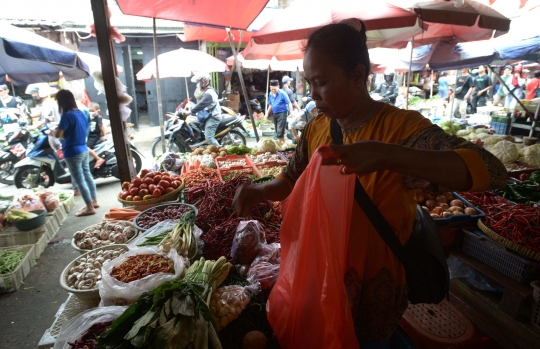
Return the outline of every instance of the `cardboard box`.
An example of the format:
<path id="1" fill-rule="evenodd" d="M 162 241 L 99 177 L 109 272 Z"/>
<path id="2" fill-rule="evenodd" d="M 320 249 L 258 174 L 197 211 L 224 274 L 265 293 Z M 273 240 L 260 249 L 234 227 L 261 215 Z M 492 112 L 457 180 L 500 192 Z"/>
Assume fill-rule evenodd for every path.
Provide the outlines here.
<path id="1" fill-rule="evenodd" d="M 236 112 L 238 112 L 240 105 L 240 101 L 228 101 L 227 106 L 232 109 Z"/>
<path id="2" fill-rule="evenodd" d="M 239 94 L 235 94 L 229 93 L 230 94 L 226 94 L 226 98 L 230 101 L 238 101 L 239 103 L 240 99 L 240 95 Z"/>

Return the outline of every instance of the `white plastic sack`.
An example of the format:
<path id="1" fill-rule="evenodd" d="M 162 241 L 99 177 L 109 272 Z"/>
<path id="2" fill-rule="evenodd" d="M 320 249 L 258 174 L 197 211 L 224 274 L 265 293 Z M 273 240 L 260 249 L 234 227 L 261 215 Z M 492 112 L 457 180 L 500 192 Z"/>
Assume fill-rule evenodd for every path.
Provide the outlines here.
<path id="1" fill-rule="evenodd" d="M 112 306 L 108 307 L 100 307 L 91 309 L 77 315 L 72 319 L 63 325 L 56 340 L 53 349 L 72 349 L 68 342 L 74 342 L 82 337 L 82 336 L 92 325 L 116 320 L 121 315 L 122 315 L 127 308 L 126 306 Z"/>
<path id="2" fill-rule="evenodd" d="M 178 220 L 169 219 L 160 222 L 149 229 L 142 233 L 129 243 L 128 244 L 129 249 L 134 249 L 141 248 L 137 245 L 144 243 L 147 237 L 150 237 L 158 235 L 165 231 L 170 230 L 178 223 Z"/>
<path id="3" fill-rule="evenodd" d="M 140 254 L 156 254 L 165 255 L 157 250 L 157 247 L 142 247 L 130 251 L 102 266 L 102 280 L 98 284 L 101 301 L 100 306 L 121 305 L 131 304 L 135 301 L 145 292 L 153 290 L 163 283 L 169 281 L 180 279 L 184 275 L 189 263 L 187 259 L 179 255 L 174 248 L 165 256 L 173 261 L 174 265 L 175 273 L 158 273 L 150 275 L 145 278 L 128 283 L 121 282 L 112 277 L 110 274 L 113 268 L 124 262 L 128 256 L 134 256 Z"/>

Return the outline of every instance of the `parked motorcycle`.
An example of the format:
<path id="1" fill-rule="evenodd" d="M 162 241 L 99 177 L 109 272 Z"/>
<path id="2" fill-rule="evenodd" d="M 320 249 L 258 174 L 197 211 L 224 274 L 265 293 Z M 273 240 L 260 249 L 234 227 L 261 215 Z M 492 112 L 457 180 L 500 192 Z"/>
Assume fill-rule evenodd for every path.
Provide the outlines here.
<path id="1" fill-rule="evenodd" d="M 34 188 L 40 186 L 49 187 L 56 183 L 65 184 L 71 182 L 71 176 L 66 170 L 65 162 L 58 155 L 55 149 L 51 147 L 49 140 L 49 134 L 50 130 L 46 126 L 40 130 L 40 135 L 36 138 L 33 148 L 26 153 L 26 157 L 15 165 L 14 183 L 17 188 Z M 104 178 L 113 176 L 120 179 L 119 174 L 113 140 L 108 140 L 98 145 L 94 150 L 99 157 L 105 159 L 105 163 L 98 168 L 94 168 L 96 160 L 92 158 L 89 164 L 93 178 Z M 130 143 L 130 147 L 136 173 L 140 172 L 142 165 L 142 154 L 134 145 Z"/>
<path id="2" fill-rule="evenodd" d="M 209 145 L 205 138 L 203 125 L 196 121 L 190 123 L 186 123 L 187 117 L 182 114 L 181 109 L 173 114 L 167 113 L 169 119 L 166 123 L 165 140 L 166 138 L 166 152 L 189 152 L 198 147 L 203 147 Z M 246 117 L 238 114 L 237 114 L 234 116 L 227 117 L 222 119 L 216 131 L 215 137 L 221 146 L 246 144 L 246 140 L 240 130 L 247 133 L 242 124 Z M 152 157 L 162 154 L 162 149 L 161 136 L 157 136 L 152 147 Z"/>
<path id="3" fill-rule="evenodd" d="M 28 144 L 32 141 L 33 137 L 31 132 L 26 129 L 26 122 L 22 121 L 19 121 L 19 125 L 20 129 L 9 133 L 5 136 L 5 141 L 2 146 L 0 158 L 0 183 L 11 185 L 13 184 L 13 177 L 15 170 L 15 164 L 25 158 Z"/>

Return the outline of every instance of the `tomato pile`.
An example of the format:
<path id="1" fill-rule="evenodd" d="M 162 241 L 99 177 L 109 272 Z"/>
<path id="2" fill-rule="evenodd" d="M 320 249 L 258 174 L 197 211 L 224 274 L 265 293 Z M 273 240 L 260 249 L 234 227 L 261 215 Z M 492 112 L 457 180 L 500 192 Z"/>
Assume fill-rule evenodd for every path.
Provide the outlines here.
<path id="1" fill-rule="evenodd" d="M 175 190 L 181 185 L 181 181 L 180 177 L 170 175 L 169 173 L 157 171 L 152 172 L 144 168 L 140 173 L 140 176 L 136 177 L 130 182 L 124 182 L 122 185 L 122 191 L 119 195 L 119 198 L 126 201 L 140 201 L 158 198 Z"/>

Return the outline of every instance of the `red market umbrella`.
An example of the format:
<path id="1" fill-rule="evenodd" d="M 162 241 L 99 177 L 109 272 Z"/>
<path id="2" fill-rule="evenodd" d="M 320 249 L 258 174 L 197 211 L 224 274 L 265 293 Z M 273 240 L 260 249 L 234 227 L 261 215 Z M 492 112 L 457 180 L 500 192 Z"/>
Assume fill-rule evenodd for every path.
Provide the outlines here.
<path id="1" fill-rule="evenodd" d="M 253 37 L 257 44 L 269 44 L 297 40 L 302 40 L 308 38 L 311 32 L 324 25 L 338 22 L 344 19 L 353 18 L 363 19 L 367 30 L 372 32 L 372 38 L 378 35 L 375 33 L 383 30 L 410 27 L 417 25 L 417 14 L 384 2 L 369 0 L 297 0 L 261 28 Z M 385 37 L 382 33 L 379 37 Z"/>
<path id="2" fill-rule="evenodd" d="M 442 1 L 435 2 L 431 1 L 427 2 L 420 2 L 415 5 L 414 10 L 420 17 L 423 21 L 437 23 L 455 25 L 470 27 L 477 26 L 480 28 L 500 31 L 499 35 L 509 30 L 511 20 L 507 18 L 495 10 L 474 0 L 460 0 L 464 2 L 463 6 L 456 7 L 454 2 Z"/>
<path id="3" fill-rule="evenodd" d="M 207 73 L 212 72 L 222 72 L 230 70 L 226 63 L 202 51 L 181 48 L 179 49 L 158 55 L 159 66 L 159 72 L 160 78 L 183 77 L 190 77 L 192 73 L 203 72 Z M 155 58 L 140 70 L 136 75 L 138 80 L 148 81 L 156 76 L 156 69 Z"/>
<path id="4" fill-rule="evenodd" d="M 184 25 L 184 34 L 176 34 L 180 39 L 185 42 L 200 40 L 208 41 L 213 42 L 224 42 L 229 43 L 229 41 L 227 33 L 224 29 L 220 28 L 211 27 L 186 23 Z M 240 39 L 240 30 L 231 30 L 231 34 L 233 38 L 233 42 L 238 43 Z M 253 34 L 253 32 L 245 31 L 243 35 L 242 42 L 245 43 L 249 42 Z"/>
<path id="5" fill-rule="evenodd" d="M 227 27 L 235 29 L 246 29 L 265 7 L 269 0 L 222 0 L 218 1 L 212 0 L 185 1 L 173 0 L 116 0 L 123 14 L 138 16 L 204 24 L 210 26 Z"/>

